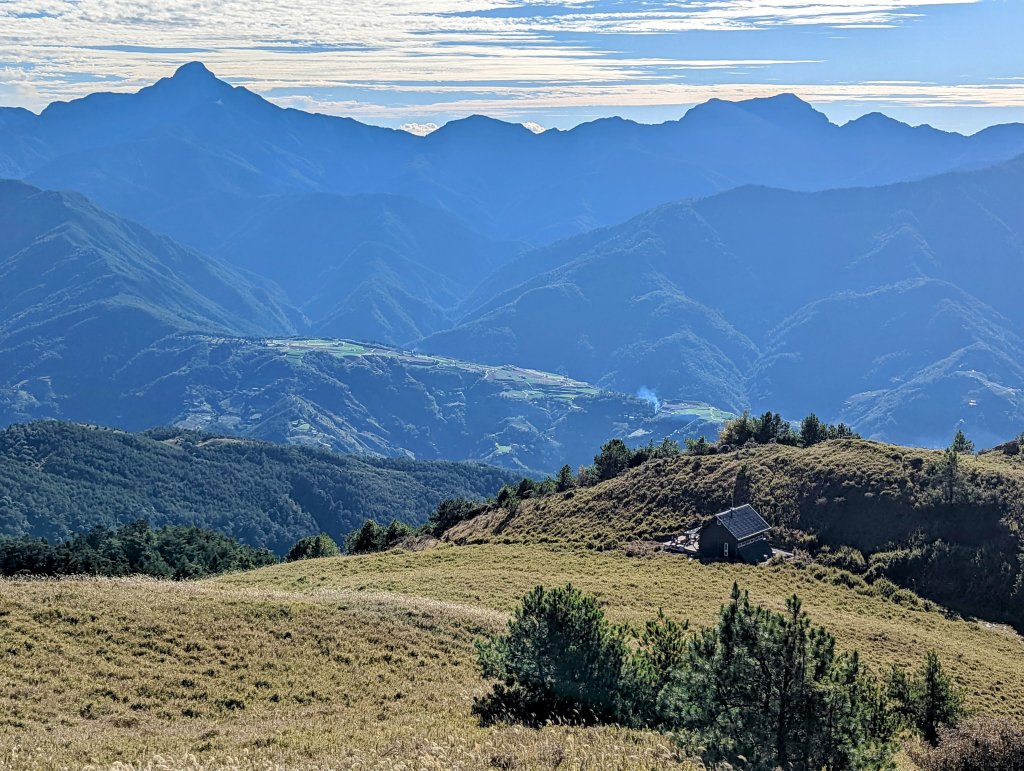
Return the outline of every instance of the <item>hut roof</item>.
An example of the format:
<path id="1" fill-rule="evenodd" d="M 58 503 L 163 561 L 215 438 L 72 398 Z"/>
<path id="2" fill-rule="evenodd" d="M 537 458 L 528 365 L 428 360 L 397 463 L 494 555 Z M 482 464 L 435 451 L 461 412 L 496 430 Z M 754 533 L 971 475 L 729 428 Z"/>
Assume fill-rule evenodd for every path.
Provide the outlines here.
<path id="1" fill-rule="evenodd" d="M 767 532 L 771 529 L 769 525 L 751 505 L 746 504 L 715 515 L 715 519 L 722 525 L 739 541 L 750 539 Z"/>

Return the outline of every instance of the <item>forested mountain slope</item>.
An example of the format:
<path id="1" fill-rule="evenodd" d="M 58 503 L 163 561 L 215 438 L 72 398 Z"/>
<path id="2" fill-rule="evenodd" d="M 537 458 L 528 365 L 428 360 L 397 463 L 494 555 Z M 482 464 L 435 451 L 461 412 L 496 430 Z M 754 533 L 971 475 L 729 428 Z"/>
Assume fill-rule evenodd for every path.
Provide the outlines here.
<path id="1" fill-rule="evenodd" d="M 267 547 L 281 555 L 299 538 L 324 531 L 339 541 L 370 517 L 386 523 L 395 518 L 413 524 L 422 523 L 440 500 L 453 496 L 483 497 L 512 479 L 512 473 L 486 465 L 345 456 L 311 448 L 289 447 L 165 428 L 142 434 L 68 423 L 42 422 L 8 427 L 0 435 L 0 535 L 64 538 L 99 525 L 114 526 L 144 518 L 156 527 L 172 524 L 195 525 L 222 532 L 250 545 Z"/>
<path id="2" fill-rule="evenodd" d="M 1024 285 L 1024 213 L 1017 193 L 1024 184 L 1024 157 L 990 169 L 946 175 L 894 186 L 801 193 L 749 186 L 709 198 L 660 207 L 619 226 L 570 239 L 526 255 L 498 271 L 476 293 L 465 318 L 456 328 L 430 336 L 421 345 L 430 350 L 483 361 L 511 360 L 584 378 L 627 393 L 645 385 L 668 397 L 683 393 L 719 398 L 729 408 L 778 409 L 793 415 L 809 410 L 851 423 L 866 435 L 910 443 L 939 444 L 962 422 L 977 440 L 992 444 L 1024 423 L 1023 306 L 1018 288 Z"/>

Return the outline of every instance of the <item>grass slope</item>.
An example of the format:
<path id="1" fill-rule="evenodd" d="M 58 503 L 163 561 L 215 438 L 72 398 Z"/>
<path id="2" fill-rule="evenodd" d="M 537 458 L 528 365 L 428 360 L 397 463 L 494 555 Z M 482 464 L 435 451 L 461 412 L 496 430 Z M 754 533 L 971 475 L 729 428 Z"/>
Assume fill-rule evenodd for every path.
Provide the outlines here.
<path id="1" fill-rule="evenodd" d="M 11 685 L 0 692 L 0 733 L 10 739 L 0 767 L 27 769 L 121 763 L 134 768 L 210 767 L 371 768 L 678 768 L 668 738 L 617 729 L 481 729 L 470 715 L 471 698 L 485 690 L 473 664 L 472 640 L 500 626 L 520 595 L 537 583 L 553 585 L 571 581 L 602 596 L 613 619 L 639 621 L 663 606 L 670 615 L 708 624 L 735 579 L 746 585 L 756 600 L 778 608 L 796 590 L 815 620 L 831 627 L 843 647 L 857 646 L 874 667 L 901 660 L 913 665 L 929 647 L 938 650 L 955 679 L 967 688 L 972 707 L 994 714 L 1024 716 L 1024 670 L 1021 639 L 1003 628 L 946 618 L 814 580 L 809 572 L 786 567 L 759 569 L 728 565 L 705 566 L 677 557 L 628 558 L 622 554 L 561 550 L 538 546 L 485 545 L 299 562 L 199 583 L 93 580 L 3 583 L 0 602 L 0 680 Z"/>
<path id="2" fill-rule="evenodd" d="M 514 516 L 497 507 L 448 531 L 447 538 L 457 542 L 497 542 L 571 543 L 596 549 L 678 533 L 737 502 L 752 502 L 779 531 L 775 535 L 780 544 L 803 547 L 816 554 L 822 547 L 850 546 L 862 552 L 869 569 L 962 613 L 1024 625 L 1024 595 L 1020 592 L 1022 539 L 1024 520 L 1024 460 L 997 452 L 960 457 L 963 497 L 951 506 L 943 502 L 941 486 L 931 471 L 942 453 L 857 440 L 837 440 L 805 449 L 771 445 L 705 457 L 684 456 L 653 461 L 596 486 L 523 502 Z M 749 489 L 737 489 L 740 471 L 749 477 Z"/>
<path id="3" fill-rule="evenodd" d="M 448 532 L 450 541 L 500 540 L 505 541 L 574 543 L 594 547 L 613 546 L 635 540 L 678 533 L 702 519 L 732 506 L 738 472 L 745 467 L 750 477 L 749 499 L 773 524 L 815 532 L 822 541 L 848 544 L 867 551 L 922 531 L 937 537 L 952 535 L 986 537 L 1003 527 L 1008 534 L 1023 513 L 1015 505 L 1024 493 L 1024 460 L 993 452 L 960 459 L 969 486 L 981 497 L 969 507 L 988 518 L 966 522 L 957 513 L 964 505 L 948 510 L 934 502 L 927 468 L 941 458 L 942 452 L 856 440 L 833 440 L 807 448 L 767 445 L 716 455 L 656 459 L 599 485 L 523 502 L 514 517 L 495 509 Z"/>

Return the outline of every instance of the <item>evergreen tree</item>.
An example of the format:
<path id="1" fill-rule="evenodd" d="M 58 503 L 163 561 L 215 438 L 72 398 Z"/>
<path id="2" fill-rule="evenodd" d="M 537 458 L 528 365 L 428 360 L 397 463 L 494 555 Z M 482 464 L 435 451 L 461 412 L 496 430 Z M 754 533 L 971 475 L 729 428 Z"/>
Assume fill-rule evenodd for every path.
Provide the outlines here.
<path id="1" fill-rule="evenodd" d="M 556 480 L 556 492 L 565 492 L 574 488 L 577 486 L 577 480 L 570 465 L 566 464 L 559 471 Z"/>
<path id="2" fill-rule="evenodd" d="M 525 596 L 509 622 L 505 634 L 493 636 L 477 643 L 478 659 L 483 677 L 499 681 L 488 696 L 475 702 L 475 711 L 486 721 L 511 718 L 534 724 L 556 721 L 585 724 L 620 720 L 623 716 L 622 675 L 628 656 L 625 629 L 608 623 L 595 597 L 585 595 L 571 585 L 546 591 L 539 586 Z"/>
<path id="3" fill-rule="evenodd" d="M 950 449 L 959 454 L 973 454 L 975 450 L 974 443 L 968 439 L 962 430 L 958 430 L 951 445 Z"/>
<path id="4" fill-rule="evenodd" d="M 366 519 L 362 526 L 347 537 L 345 545 L 348 554 L 361 554 L 381 551 L 387 546 L 385 538 L 386 530 L 374 520 Z"/>
<path id="5" fill-rule="evenodd" d="M 952 446 L 943 451 L 943 456 L 933 469 L 941 488 L 943 501 L 949 505 L 956 503 L 962 490 L 963 482 L 960 467 L 959 452 Z"/>
<path id="6" fill-rule="evenodd" d="M 962 692 L 954 686 L 945 673 L 937 654 L 930 650 L 917 676 L 910 684 L 910 714 L 914 725 L 924 740 L 933 745 L 937 742 L 940 730 L 946 726 L 956 726 L 965 715 Z"/>
<path id="7" fill-rule="evenodd" d="M 518 511 L 520 500 L 517 493 L 517 489 L 509 485 L 504 485 L 497 495 L 496 502 L 498 506 L 507 510 L 510 515 L 514 515 Z"/>
<path id="8" fill-rule="evenodd" d="M 800 430 L 800 443 L 806 448 L 827 440 L 830 436 L 829 427 L 820 420 L 815 414 L 811 413 L 802 420 Z"/>
<path id="9" fill-rule="evenodd" d="M 409 525 L 394 518 L 387 528 L 384 534 L 384 541 L 387 548 L 391 548 L 404 539 L 415 535 L 415 530 Z"/>
<path id="10" fill-rule="evenodd" d="M 754 422 L 747 410 L 742 415 L 726 422 L 720 431 L 718 441 L 720 445 L 742 446 L 754 438 L 755 430 Z"/>
<path id="11" fill-rule="evenodd" d="M 727 762 L 765 771 L 779 767 L 800 771 L 882 769 L 891 757 L 891 725 L 881 690 L 854 655 L 837 655 L 834 640 L 823 628 L 813 627 L 795 596 L 787 600 L 787 613 L 778 614 L 750 604 L 747 594 L 734 585 L 730 604 L 723 606 L 717 627 L 701 631 L 691 639 L 684 664 L 665 696 L 668 716 L 679 729 L 684 747 L 701 754 L 708 763 Z"/>
<path id="12" fill-rule="evenodd" d="M 594 457 L 594 464 L 599 480 L 605 480 L 613 478 L 630 466 L 631 452 L 623 440 L 616 438 L 609 441 L 602 446 L 599 454 Z"/>
<path id="13" fill-rule="evenodd" d="M 424 529 L 428 533 L 436 536 L 440 535 L 458 523 L 468 518 L 481 504 L 462 497 L 444 499 L 429 516 Z"/>
<path id="14" fill-rule="evenodd" d="M 668 618 L 660 608 L 657 617 L 647 622 L 640 636 L 638 648 L 632 663 L 630 675 L 631 681 L 626 689 L 630 703 L 631 723 L 641 726 L 664 726 L 670 721 L 664 709 L 662 696 L 669 684 L 685 663 L 688 647 L 688 622 L 680 623 Z"/>

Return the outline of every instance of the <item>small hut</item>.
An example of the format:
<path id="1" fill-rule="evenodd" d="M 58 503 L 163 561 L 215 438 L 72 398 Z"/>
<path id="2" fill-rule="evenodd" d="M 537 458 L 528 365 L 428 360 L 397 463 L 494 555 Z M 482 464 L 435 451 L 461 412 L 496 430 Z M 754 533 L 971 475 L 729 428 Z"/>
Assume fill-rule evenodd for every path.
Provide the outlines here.
<path id="1" fill-rule="evenodd" d="M 767 537 L 772 528 L 751 505 L 746 504 L 717 514 L 702 525 L 698 533 L 698 553 L 701 558 L 741 561 L 751 564 L 760 564 L 771 558 L 774 553 Z"/>

